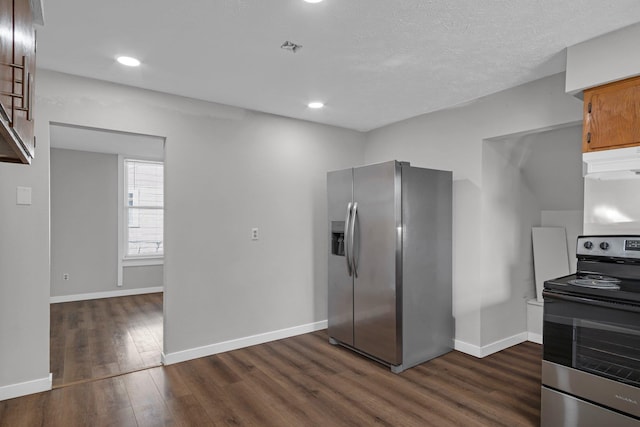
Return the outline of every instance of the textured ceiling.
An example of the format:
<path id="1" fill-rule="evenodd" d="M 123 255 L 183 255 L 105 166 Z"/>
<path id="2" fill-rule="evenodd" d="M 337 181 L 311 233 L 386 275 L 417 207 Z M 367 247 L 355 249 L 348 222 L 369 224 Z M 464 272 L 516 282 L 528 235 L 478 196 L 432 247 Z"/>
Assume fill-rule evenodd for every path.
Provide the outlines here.
<path id="1" fill-rule="evenodd" d="M 43 68 L 292 117 L 365 131 L 424 113 L 445 108 L 565 70 L 564 48 L 640 21 L 640 0 L 326 0 L 315 5 L 298 0 L 109 0 L 51 0 L 44 3 L 45 26 L 38 30 L 38 66 Z M 116 55 L 136 56 L 144 62 L 138 69 L 127 69 L 113 61 Z M 279 48 L 285 39 L 303 45 L 295 54 Z M 312 99 L 326 102 L 325 109 L 318 111 L 305 108 Z"/>

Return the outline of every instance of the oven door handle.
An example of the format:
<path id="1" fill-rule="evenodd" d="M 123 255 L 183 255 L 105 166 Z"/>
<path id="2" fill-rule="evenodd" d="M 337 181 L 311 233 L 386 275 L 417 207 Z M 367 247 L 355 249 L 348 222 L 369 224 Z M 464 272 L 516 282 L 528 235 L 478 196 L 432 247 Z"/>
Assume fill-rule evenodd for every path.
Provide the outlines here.
<path id="1" fill-rule="evenodd" d="M 640 306 L 620 302 L 616 302 L 592 299 L 593 298 L 580 297 L 544 290 L 542 294 L 544 298 L 554 299 L 591 305 L 601 307 L 626 311 L 640 313 Z"/>

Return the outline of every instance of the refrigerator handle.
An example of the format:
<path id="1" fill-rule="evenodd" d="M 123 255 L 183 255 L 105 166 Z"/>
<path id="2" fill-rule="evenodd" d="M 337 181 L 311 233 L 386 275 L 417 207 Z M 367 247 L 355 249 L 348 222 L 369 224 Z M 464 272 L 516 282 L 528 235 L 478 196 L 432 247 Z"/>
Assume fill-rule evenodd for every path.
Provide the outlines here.
<path id="1" fill-rule="evenodd" d="M 349 225 L 351 217 L 352 208 L 352 204 L 353 203 L 349 202 L 347 208 L 345 223 L 344 246 L 345 244 L 345 257 L 347 268 L 348 275 L 352 277 L 352 268 L 350 258 L 349 230 Z"/>
<path id="2" fill-rule="evenodd" d="M 354 278 L 358 278 L 357 271 L 357 267 L 355 255 L 354 251 L 355 245 L 354 246 L 355 231 L 357 212 L 358 203 L 354 202 L 352 209 L 351 220 L 351 225 L 349 230 L 350 232 L 350 240 L 349 249 L 351 253 L 351 266 L 353 273 Z"/>

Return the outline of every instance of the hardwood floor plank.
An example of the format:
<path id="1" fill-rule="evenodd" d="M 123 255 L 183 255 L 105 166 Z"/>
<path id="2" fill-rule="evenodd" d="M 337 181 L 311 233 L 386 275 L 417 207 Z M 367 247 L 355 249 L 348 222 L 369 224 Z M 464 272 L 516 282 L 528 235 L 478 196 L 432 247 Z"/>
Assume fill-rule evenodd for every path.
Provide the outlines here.
<path id="1" fill-rule="evenodd" d="M 392 374 L 388 368 L 341 347 L 330 345 L 325 331 L 320 331 L 164 367 L 158 367 L 107 379 L 76 384 L 44 393 L 0 402 L 0 426 L 158 426 L 361 426 L 370 425 L 393 426 L 463 426 L 467 427 L 498 426 L 538 426 L 540 421 L 540 377 L 541 353 L 539 344 L 524 343 L 487 357 L 480 359 L 454 351 L 399 374 Z M 132 303 L 119 308 L 112 304 L 105 305 L 104 313 L 120 313 L 146 312 L 149 302 L 143 301 L 137 305 Z M 65 315 L 70 325 L 106 323 L 96 306 L 87 306 L 98 313 L 88 322 L 75 315 Z M 69 334 L 68 341 L 85 342 L 80 327 Z M 95 344 L 90 335 L 87 346 L 100 347 L 98 335 Z M 74 364 L 80 364 L 82 357 L 72 354 Z M 144 324 L 139 317 L 132 322 L 138 326 Z M 123 334 L 116 339 L 128 342 Z M 70 371 L 79 371 L 72 364 Z"/>
<path id="2" fill-rule="evenodd" d="M 532 381 L 539 380 L 539 376 L 536 378 L 527 377 L 523 378 L 518 375 L 510 374 L 494 366 L 483 363 L 482 366 L 477 366 L 475 361 L 465 358 L 458 362 L 456 358 L 460 355 L 454 353 L 448 358 L 438 358 L 432 361 L 432 366 L 439 370 L 436 374 L 447 376 L 464 381 L 468 387 L 473 387 L 479 391 L 486 390 L 488 386 L 494 389 L 499 389 L 526 390 L 526 386 Z M 487 378 L 491 378 L 491 382 L 487 382 Z M 474 365 L 474 369 L 469 368 Z"/>
<path id="3" fill-rule="evenodd" d="M 232 351 L 230 352 L 222 353 L 215 356 L 224 363 L 225 363 L 227 367 L 237 375 L 242 376 L 249 374 L 255 371 L 255 365 L 249 358 L 245 357 L 241 357 L 242 353 Z"/>
<path id="4" fill-rule="evenodd" d="M 235 352 L 239 357 L 251 359 L 255 367 L 255 375 L 261 374 L 288 390 L 287 397 L 292 404 L 301 404 L 306 402 L 308 398 L 313 398 L 317 396 L 318 391 L 314 386 L 309 387 L 305 381 L 301 381 L 301 371 L 290 369 L 287 364 L 279 365 L 274 361 L 272 364 L 269 359 L 264 357 L 260 351 L 262 346 L 255 346 L 250 348 L 245 352 Z M 312 375 L 312 371 L 307 371 L 303 373 L 308 376 Z"/>
<path id="5" fill-rule="evenodd" d="M 133 408 L 129 407 L 116 410 L 107 415 L 102 415 L 95 418 L 93 422 L 92 426 L 109 427 L 137 427 L 138 425 Z M 64 424 L 64 426 L 68 426 L 71 424 Z M 63 424 L 59 425 L 62 427 Z"/>
<path id="6" fill-rule="evenodd" d="M 129 401 L 132 407 L 155 406 L 162 406 L 164 401 L 153 379 L 148 370 L 143 370 L 119 377 L 124 383 L 129 399 Z"/>
<path id="7" fill-rule="evenodd" d="M 359 386 L 359 382 L 346 382 L 340 377 L 346 374 L 342 374 L 339 376 L 333 376 L 319 375 L 314 378 L 320 385 L 319 389 L 329 391 L 330 395 L 343 405 L 345 409 L 352 413 L 357 409 L 362 415 L 365 425 L 371 425 L 373 424 L 387 426 L 400 425 L 412 426 L 423 425 L 438 425 L 427 422 L 424 418 L 418 416 L 414 413 L 408 413 L 397 410 L 397 406 L 387 400 L 379 394 L 377 388 L 372 389 L 365 389 Z"/>
<path id="8" fill-rule="evenodd" d="M 308 426 L 319 425 L 318 420 L 323 415 L 319 410 L 318 405 L 314 405 L 309 399 L 299 398 L 292 396 L 291 390 L 268 376 L 259 370 L 256 370 L 246 377 L 246 381 L 250 384 L 251 388 L 269 404 L 281 413 L 285 419 L 285 425 L 301 425 Z"/>
<path id="9" fill-rule="evenodd" d="M 161 396 L 165 401 L 173 399 L 178 399 L 182 397 L 192 395 L 191 391 L 183 379 L 178 367 L 176 365 L 172 365 L 162 368 L 152 368 L 148 370 Z"/>
<path id="10" fill-rule="evenodd" d="M 534 398 L 531 395 L 531 382 L 528 378 L 526 382 L 519 381 L 519 378 L 515 378 L 506 374 L 500 377 L 498 372 L 485 370 L 483 365 L 475 368 L 477 369 L 470 369 L 466 364 L 453 363 L 450 359 L 440 358 L 432 361 L 433 365 L 441 368 L 442 374 L 463 382 L 480 393 L 487 385 L 486 380 L 487 376 L 491 377 L 495 380 L 492 389 L 489 393 L 495 393 L 501 390 L 507 390 L 508 392 L 503 399 L 506 403 L 510 402 L 518 404 L 524 403 L 528 403 L 537 408 L 540 403 L 538 386 L 533 388 L 536 394 Z"/>
<path id="11" fill-rule="evenodd" d="M 215 423 L 222 425 L 239 423 L 242 417 L 234 410 L 224 398 L 225 394 L 223 388 L 217 384 L 203 372 L 196 368 L 195 360 L 176 365 L 176 368 L 186 384 L 202 406 L 211 420 Z"/>
<path id="12" fill-rule="evenodd" d="M 413 376 L 422 380 L 431 393 L 435 393 L 442 399 L 458 398 L 458 396 L 464 396 L 465 402 L 463 410 L 467 412 L 472 416 L 490 425 L 510 427 L 524 425 L 522 414 L 502 411 L 501 402 L 497 402 L 489 397 L 489 393 L 498 386 L 490 376 L 485 377 L 485 384 L 478 389 L 464 380 L 440 372 L 436 366 L 428 362 L 411 370 L 405 378 Z"/>
<path id="13" fill-rule="evenodd" d="M 374 389 L 385 401 L 387 405 L 393 405 L 419 419 L 424 421 L 423 425 L 432 425 L 439 426 L 446 425 L 481 426 L 482 424 L 474 418 L 470 417 L 464 412 L 459 410 L 458 404 L 454 401 L 440 399 L 430 393 L 426 393 L 418 387 L 400 378 L 393 381 L 386 387 L 380 387 L 381 380 L 378 375 L 393 375 L 385 372 L 377 372 L 364 376 L 348 373 L 342 377 L 354 387 L 361 387 L 367 390 Z"/>
<path id="14" fill-rule="evenodd" d="M 0 401 L 0 427 L 29 426 L 42 425 L 43 421 L 43 415 L 40 409 L 43 405 L 42 393 L 22 397 L 22 398 Z"/>
<path id="15" fill-rule="evenodd" d="M 88 350 L 88 331 L 78 328 L 69 330 L 69 333 L 64 351 L 64 374 L 63 383 L 70 383 L 84 379 L 91 378 L 91 355 Z"/>
<path id="16" fill-rule="evenodd" d="M 280 377 L 274 379 L 285 386 L 293 386 L 293 390 L 301 390 L 305 407 L 316 407 L 321 418 L 313 421 L 318 422 L 324 420 L 329 425 L 363 426 L 371 424 L 371 417 L 368 411 L 360 406 L 352 406 L 350 402 L 346 402 L 342 400 L 341 395 L 330 389 L 325 389 L 323 386 L 324 381 L 318 381 L 319 376 L 308 375 L 300 373 L 289 377 Z"/>
<path id="17" fill-rule="evenodd" d="M 331 375 L 339 373 L 345 370 L 343 362 L 342 364 L 338 359 L 323 357 L 318 351 L 318 349 L 305 345 L 304 343 L 292 340 L 282 340 L 282 345 L 287 348 L 290 352 L 298 355 L 302 358 L 312 363 L 314 367 L 324 374 Z"/>
<path id="18" fill-rule="evenodd" d="M 123 377 L 115 377 L 100 381 L 90 382 L 91 387 L 95 402 L 95 414 L 99 417 L 105 417 L 115 412 L 123 410 L 123 413 L 127 413 L 126 409 L 130 409 L 132 405 L 130 397 Z"/>
<path id="19" fill-rule="evenodd" d="M 287 425 L 284 414 L 272 405 L 260 393 L 248 383 L 243 381 L 230 384 L 224 388 L 225 394 L 225 398 L 236 415 L 240 418 L 235 420 L 242 425 L 257 426 L 280 426 Z"/>
<path id="20" fill-rule="evenodd" d="M 62 303 L 51 305 L 51 334 L 50 338 L 51 358 L 51 371 L 53 375 L 53 386 L 57 387 L 81 381 L 126 373 L 161 364 L 162 340 L 162 293 Z"/>
<path id="21" fill-rule="evenodd" d="M 198 400 L 192 395 L 180 396 L 182 397 L 171 398 L 165 401 L 172 415 L 173 425 L 178 426 L 190 427 L 197 426 L 214 426 L 215 424 L 209 417 L 207 413 Z"/>

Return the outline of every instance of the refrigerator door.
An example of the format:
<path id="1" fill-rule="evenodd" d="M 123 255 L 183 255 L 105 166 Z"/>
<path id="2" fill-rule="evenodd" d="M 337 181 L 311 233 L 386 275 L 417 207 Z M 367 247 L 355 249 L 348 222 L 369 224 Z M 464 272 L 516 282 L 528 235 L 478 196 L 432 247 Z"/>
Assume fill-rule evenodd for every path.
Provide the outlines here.
<path id="1" fill-rule="evenodd" d="M 402 283 L 398 273 L 402 271 L 400 267 L 402 260 L 401 247 L 402 235 L 401 212 L 401 171 L 399 162 L 394 161 L 354 169 L 353 200 L 357 207 L 354 224 L 355 230 L 353 245 L 354 283 L 354 347 L 385 362 L 395 365 L 402 364 L 402 347 L 399 316 L 399 290 L 396 286 Z"/>
<path id="2" fill-rule="evenodd" d="M 348 239 L 349 224 L 351 223 L 349 209 L 352 204 L 352 181 L 353 169 L 338 171 L 327 173 L 328 213 L 330 237 L 330 249 L 328 258 L 328 330 L 329 336 L 343 343 L 353 346 L 353 284 L 352 275 L 349 268 L 349 257 L 350 249 Z"/>

